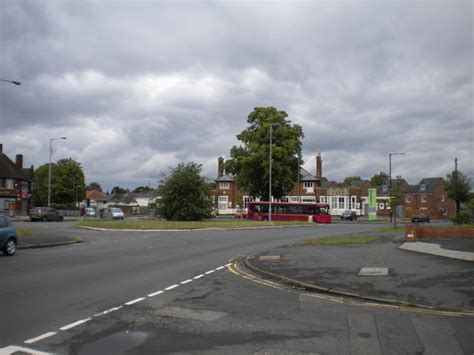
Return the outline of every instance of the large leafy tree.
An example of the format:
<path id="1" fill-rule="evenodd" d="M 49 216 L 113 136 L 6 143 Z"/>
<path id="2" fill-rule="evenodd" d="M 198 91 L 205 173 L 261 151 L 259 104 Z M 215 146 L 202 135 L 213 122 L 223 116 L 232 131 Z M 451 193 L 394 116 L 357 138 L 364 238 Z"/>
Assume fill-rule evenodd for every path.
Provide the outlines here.
<path id="1" fill-rule="evenodd" d="M 372 186 L 380 186 L 386 184 L 388 184 L 389 176 L 388 174 L 382 171 L 378 174 L 375 174 L 370 180 Z"/>
<path id="2" fill-rule="evenodd" d="M 359 176 L 347 176 L 349 177 L 345 177 L 342 184 L 344 185 L 342 186 L 350 186 L 353 182 L 357 181 L 361 181 L 361 177 Z"/>
<path id="3" fill-rule="evenodd" d="M 447 175 L 447 179 L 445 182 L 445 189 L 449 198 L 455 201 L 456 207 L 456 214 L 459 214 L 460 210 L 461 203 L 468 202 L 469 200 L 470 187 L 469 180 L 462 172 L 456 170 Z"/>
<path id="4" fill-rule="evenodd" d="M 94 190 L 101 191 L 102 193 L 102 188 L 100 184 L 96 182 L 91 182 L 86 188 L 87 191 L 91 191 Z"/>
<path id="5" fill-rule="evenodd" d="M 280 111 L 273 107 L 256 107 L 248 116 L 248 127 L 236 136 L 242 145 L 232 147 L 230 152 L 231 158 L 225 162 L 226 171 L 235 174 L 238 187 L 244 189 L 252 196 L 269 200 L 269 184 L 270 166 L 269 162 L 270 142 L 270 124 L 272 126 L 272 194 L 276 199 L 288 194 L 297 180 L 298 164 L 302 165 L 302 140 L 304 136 L 301 126 L 296 124 L 292 125 L 286 120 L 288 116 L 286 112 Z"/>
<path id="6" fill-rule="evenodd" d="M 160 202 L 160 212 L 161 216 L 168 220 L 189 221 L 198 221 L 208 219 L 212 217 L 212 205 L 210 185 L 206 179 L 200 176 L 202 166 L 193 162 L 188 163 L 181 163 L 171 171 L 171 174 L 165 179 L 160 187 L 162 195 Z"/>
<path id="7" fill-rule="evenodd" d="M 85 190 L 85 179 L 81 164 L 70 158 L 60 160 L 56 163 L 51 163 L 51 204 L 60 207 L 74 207 L 76 200 L 80 200 L 84 198 Z M 34 173 L 34 191 L 35 205 L 40 206 L 46 206 L 48 201 L 48 186 L 49 164 L 44 164 L 36 169 Z"/>

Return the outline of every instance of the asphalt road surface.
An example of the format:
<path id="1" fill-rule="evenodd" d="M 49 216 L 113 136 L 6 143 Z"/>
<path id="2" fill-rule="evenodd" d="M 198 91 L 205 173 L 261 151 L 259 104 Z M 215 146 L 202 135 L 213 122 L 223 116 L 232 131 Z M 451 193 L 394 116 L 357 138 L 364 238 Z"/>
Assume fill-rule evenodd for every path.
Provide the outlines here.
<path id="1" fill-rule="evenodd" d="M 205 353 L 249 353 L 253 354 L 294 353 L 410 353 L 471 354 L 474 350 L 472 338 L 473 319 L 408 312 L 370 305 L 353 303 L 346 300 L 308 294 L 251 278 L 229 264 L 237 255 L 248 255 L 317 236 L 341 235 L 374 228 L 363 224 L 343 224 L 259 230 L 171 232 L 100 232 L 76 229 L 70 222 L 61 223 L 25 224 L 20 228 L 40 230 L 44 233 L 63 233 L 81 237 L 85 243 L 61 247 L 20 251 L 12 258 L 0 257 L 2 284 L 0 288 L 0 354 L 16 351 L 22 347 L 50 353 L 88 354 Z"/>

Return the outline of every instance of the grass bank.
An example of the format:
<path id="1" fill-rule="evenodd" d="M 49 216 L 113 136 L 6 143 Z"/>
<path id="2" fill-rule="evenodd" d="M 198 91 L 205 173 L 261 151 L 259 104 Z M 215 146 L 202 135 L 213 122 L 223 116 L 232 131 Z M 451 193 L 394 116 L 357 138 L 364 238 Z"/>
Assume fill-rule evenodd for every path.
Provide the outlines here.
<path id="1" fill-rule="evenodd" d="M 234 228 L 245 228 L 279 226 L 290 225 L 300 225 L 305 223 L 303 222 L 266 222 L 242 220 L 227 220 L 195 221 L 186 222 L 176 221 L 158 221 L 150 220 L 128 221 L 122 221 L 86 220 L 86 221 L 77 221 L 78 226 L 109 229 L 120 229 L 143 230 L 154 230 L 158 229 L 169 230 L 178 229 L 185 230 L 198 229 L 221 228 L 227 229 Z"/>
<path id="2" fill-rule="evenodd" d="M 371 242 L 380 238 L 381 237 L 375 236 L 338 236 L 334 237 L 325 237 L 312 239 L 303 241 L 305 245 L 338 245 L 359 244 L 366 244 Z"/>

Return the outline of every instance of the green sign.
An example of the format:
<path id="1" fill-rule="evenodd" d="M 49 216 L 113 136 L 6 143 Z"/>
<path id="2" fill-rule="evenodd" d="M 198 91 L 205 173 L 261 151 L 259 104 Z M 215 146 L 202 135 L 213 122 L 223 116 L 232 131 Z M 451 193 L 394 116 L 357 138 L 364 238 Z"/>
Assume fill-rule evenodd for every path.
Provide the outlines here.
<path id="1" fill-rule="evenodd" d="M 373 221 L 377 219 L 376 209 L 377 203 L 377 190 L 374 188 L 370 188 L 372 189 L 368 189 L 368 213 L 369 221 Z"/>

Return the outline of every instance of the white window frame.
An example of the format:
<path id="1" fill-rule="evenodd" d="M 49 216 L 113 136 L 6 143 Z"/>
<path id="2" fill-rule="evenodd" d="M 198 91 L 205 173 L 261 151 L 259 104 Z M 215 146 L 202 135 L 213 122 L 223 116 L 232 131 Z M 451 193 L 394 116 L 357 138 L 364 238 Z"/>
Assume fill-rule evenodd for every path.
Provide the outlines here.
<path id="1" fill-rule="evenodd" d="M 12 179 L 6 179 L 5 184 L 5 188 L 8 189 L 13 189 L 14 187 L 14 180 Z"/>
<path id="2" fill-rule="evenodd" d="M 220 189 L 229 189 L 230 187 L 230 183 L 228 182 L 220 182 L 219 185 Z"/>

